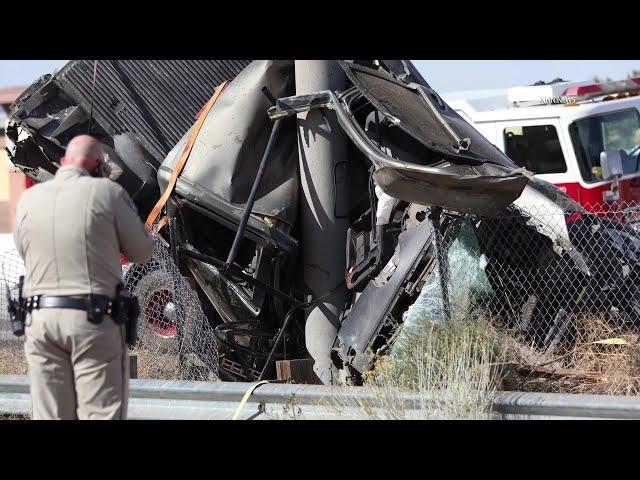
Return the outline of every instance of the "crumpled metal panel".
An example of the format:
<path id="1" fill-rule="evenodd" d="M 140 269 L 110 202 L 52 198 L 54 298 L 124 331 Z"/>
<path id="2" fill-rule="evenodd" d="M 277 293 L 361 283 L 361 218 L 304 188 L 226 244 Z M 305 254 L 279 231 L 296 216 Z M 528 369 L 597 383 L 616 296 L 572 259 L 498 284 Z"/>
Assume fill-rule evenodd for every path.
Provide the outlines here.
<path id="1" fill-rule="evenodd" d="M 157 168 L 173 146 L 192 125 L 197 113 L 210 97 L 215 87 L 225 80 L 231 80 L 251 61 L 245 60 L 98 60 L 95 89 L 93 84 L 94 60 L 72 60 L 56 75 L 44 75 L 36 81 L 20 96 L 12 107 L 7 135 L 16 145 L 10 159 L 35 181 L 44 181 L 56 171 L 65 147 L 74 136 L 89 133 L 98 139 L 109 156 L 122 172 L 115 180 L 125 188 L 134 200 L 142 217 L 149 212 L 159 195 L 156 177 Z M 21 130 L 26 130 L 28 135 L 20 135 Z"/>
<path id="2" fill-rule="evenodd" d="M 501 172 L 480 174 L 478 167 L 460 166 L 456 170 L 444 168 L 439 172 L 403 170 L 399 168 L 387 166 L 383 166 L 375 170 L 374 179 L 384 192 L 391 196 L 406 201 L 424 204 L 437 205 L 460 212 L 493 216 L 498 214 L 521 195 L 528 182 L 528 178 L 524 176 L 510 175 Z M 454 170 L 463 171 L 459 173 Z"/>
<path id="3" fill-rule="evenodd" d="M 351 81 L 377 109 L 398 121 L 398 126 L 429 148 L 450 156 L 477 163 L 489 162 L 511 169 L 518 169 L 516 164 L 465 121 L 425 82 L 415 83 L 411 80 L 418 80 L 415 75 L 408 76 L 407 81 L 401 81 L 382 70 L 375 70 L 364 66 L 346 62 L 340 63 Z M 459 142 L 463 139 L 471 140 L 467 149 L 459 149 Z M 405 62 L 408 73 L 412 71 L 410 62 Z"/>
<path id="4" fill-rule="evenodd" d="M 280 99 L 269 112 L 272 119 L 285 118 L 294 114 L 320 108 L 329 108 L 335 112 L 339 124 L 355 145 L 375 166 L 374 180 L 386 194 L 405 201 L 428 205 L 438 205 L 451 210 L 492 216 L 500 213 L 519 196 L 527 184 L 529 178 L 527 172 L 513 164 L 506 167 L 495 163 L 483 162 L 465 155 L 457 155 L 450 146 L 448 153 L 443 153 L 445 148 L 420 146 L 419 152 L 408 153 L 403 147 L 415 141 L 410 134 L 387 145 L 387 131 L 384 138 L 376 140 L 365 131 L 343 101 L 334 92 L 322 91 L 315 93 Z"/>
<path id="5" fill-rule="evenodd" d="M 396 304 L 411 274 L 415 272 L 419 263 L 428 253 L 428 249 L 433 245 L 434 233 L 433 227 L 430 221 L 425 220 L 415 227 L 402 232 L 399 236 L 397 250 L 393 257 L 378 276 L 369 282 L 352 307 L 349 313 L 342 323 L 338 332 L 334 349 L 342 359 L 361 372 L 369 370 L 372 365 L 374 354 L 371 350 L 371 346 L 388 316 Z"/>
<path id="6" fill-rule="evenodd" d="M 11 110 L 11 118 L 23 121 L 37 130 L 42 129 L 47 125 L 55 126 L 54 130 L 39 132 L 42 136 L 49 136 L 56 143 L 66 146 L 66 133 L 80 134 L 88 131 L 67 131 L 71 127 L 87 123 L 93 97 L 93 120 L 96 131 L 103 131 L 111 137 L 127 132 L 133 133 L 141 144 L 159 163 L 193 123 L 196 114 L 211 96 L 215 87 L 225 80 L 232 80 L 251 60 L 99 60 L 95 85 L 93 89 L 94 60 L 72 60 L 51 78 L 41 78 L 18 99 Z M 52 104 L 47 97 L 55 93 L 60 98 Z M 37 107 L 45 103 L 47 112 L 42 111 Z M 63 130 L 58 128 L 66 119 L 66 126 Z M 77 121 L 69 121 L 69 115 L 74 115 Z"/>
<path id="7" fill-rule="evenodd" d="M 283 97 L 293 94 L 295 89 L 293 61 L 258 60 L 253 62 L 232 82 L 227 86 L 209 112 L 178 181 L 176 192 L 202 205 L 212 203 L 230 213 L 230 217 L 239 219 L 246 203 L 273 125 L 267 113 L 272 104 L 261 88 L 266 87 L 273 97 Z M 259 188 L 253 210 L 254 214 L 275 218 L 289 225 L 296 221 L 298 188 L 299 184 L 295 119 L 286 119 L 280 130 Z M 158 174 L 158 182 L 164 190 L 188 139 L 189 131 L 175 146 L 163 162 Z"/>
<path id="8" fill-rule="evenodd" d="M 226 80 L 231 80 L 251 61 L 245 60 L 99 60 L 94 97 L 94 116 L 106 131 L 112 135 L 126 131 L 135 133 L 145 148 L 160 161 L 193 123 L 195 115 L 211 96 L 215 87 Z M 88 111 L 90 107 L 94 60 L 76 60 L 68 63 L 58 74 L 57 79 L 63 89 L 69 84 L 75 90 L 69 94 Z"/>

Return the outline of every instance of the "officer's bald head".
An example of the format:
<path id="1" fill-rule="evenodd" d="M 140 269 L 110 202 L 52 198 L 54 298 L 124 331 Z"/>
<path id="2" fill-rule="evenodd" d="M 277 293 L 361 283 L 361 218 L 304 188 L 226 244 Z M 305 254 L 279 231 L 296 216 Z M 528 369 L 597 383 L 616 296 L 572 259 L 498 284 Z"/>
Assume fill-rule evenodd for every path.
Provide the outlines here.
<path id="1" fill-rule="evenodd" d="M 104 152 L 100 143 L 94 138 L 88 135 L 80 135 L 73 138 L 69 143 L 66 149 L 65 155 L 61 158 L 60 162 L 62 166 L 69 165 L 74 165 L 83 168 L 89 172 L 93 172 L 104 159 Z"/>

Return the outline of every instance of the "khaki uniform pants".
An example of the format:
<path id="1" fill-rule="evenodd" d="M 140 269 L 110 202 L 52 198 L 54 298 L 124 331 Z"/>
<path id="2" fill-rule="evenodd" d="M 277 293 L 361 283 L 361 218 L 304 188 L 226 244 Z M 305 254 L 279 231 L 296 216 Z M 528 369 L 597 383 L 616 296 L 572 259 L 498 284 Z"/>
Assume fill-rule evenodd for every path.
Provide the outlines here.
<path id="1" fill-rule="evenodd" d="M 68 309 L 43 309 L 33 311 L 27 318 L 25 349 L 31 383 L 32 419 L 126 419 L 128 402 L 128 382 L 129 376 L 124 327 L 116 324 L 108 315 L 98 325 L 88 322 L 86 312 Z"/>

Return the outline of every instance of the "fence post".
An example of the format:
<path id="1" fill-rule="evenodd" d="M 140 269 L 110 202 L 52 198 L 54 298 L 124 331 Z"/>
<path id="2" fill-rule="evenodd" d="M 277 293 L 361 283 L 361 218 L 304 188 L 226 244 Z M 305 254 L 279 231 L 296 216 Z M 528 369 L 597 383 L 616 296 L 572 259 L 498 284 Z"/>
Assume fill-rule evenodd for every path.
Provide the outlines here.
<path id="1" fill-rule="evenodd" d="M 129 362 L 130 378 L 132 379 L 136 379 L 138 378 L 138 374 L 137 355 L 135 354 L 129 354 Z"/>
<path id="2" fill-rule="evenodd" d="M 443 306 L 444 319 L 450 320 L 450 307 L 448 286 L 449 274 L 448 276 L 447 253 L 447 245 L 445 245 L 444 237 L 441 232 L 442 224 L 441 219 L 442 207 L 434 207 L 432 210 L 432 214 L 431 218 L 434 229 L 435 239 L 436 255 Z"/>

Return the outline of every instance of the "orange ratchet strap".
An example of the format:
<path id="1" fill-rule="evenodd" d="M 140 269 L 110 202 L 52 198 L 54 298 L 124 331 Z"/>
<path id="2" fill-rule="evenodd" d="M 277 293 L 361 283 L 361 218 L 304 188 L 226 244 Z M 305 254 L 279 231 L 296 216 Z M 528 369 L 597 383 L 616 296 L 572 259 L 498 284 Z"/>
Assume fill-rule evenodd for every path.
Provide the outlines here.
<path id="1" fill-rule="evenodd" d="M 210 110 L 217 100 L 229 81 L 225 81 L 214 90 L 214 94 L 202 110 L 185 146 L 181 156 L 174 169 L 171 176 L 166 189 L 151 211 L 145 223 L 146 228 L 149 230 L 158 217 L 161 211 L 166 204 L 176 185 L 177 180 L 181 173 L 192 150 L 194 143 L 205 120 Z"/>
<path id="2" fill-rule="evenodd" d="M 158 230 L 156 231 L 159 231 L 169 223 L 169 220 L 167 216 L 164 216 L 158 223 Z"/>

